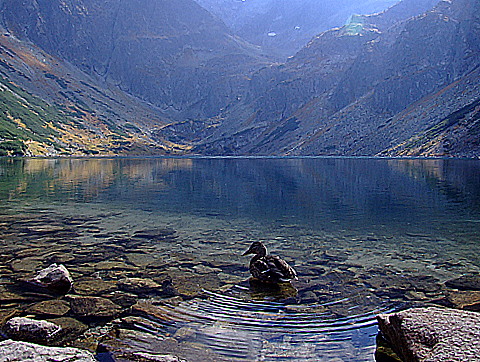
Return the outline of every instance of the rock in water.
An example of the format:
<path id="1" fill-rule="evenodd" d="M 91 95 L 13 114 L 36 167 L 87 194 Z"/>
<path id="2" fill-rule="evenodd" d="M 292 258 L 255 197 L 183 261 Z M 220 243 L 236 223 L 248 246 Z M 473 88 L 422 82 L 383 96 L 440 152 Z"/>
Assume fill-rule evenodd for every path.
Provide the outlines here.
<path id="1" fill-rule="evenodd" d="M 36 320 L 23 317 L 14 317 L 7 322 L 4 327 L 4 331 L 7 336 L 12 339 L 30 342 L 44 343 L 48 343 L 52 341 L 57 333 L 61 330 L 61 327 L 53 323 L 41 320 Z"/>
<path id="2" fill-rule="evenodd" d="M 78 317 L 101 318 L 109 318 L 115 316 L 121 312 L 121 307 L 117 305 L 108 299 L 103 298 L 99 297 L 81 296 L 72 295 L 68 297 L 70 304 L 72 314 Z"/>
<path id="3" fill-rule="evenodd" d="M 44 288 L 53 293 L 60 294 L 67 294 L 70 290 L 72 286 L 73 282 L 69 272 L 64 265 L 51 264 L 48 268 L 41 270 L 30 282 L 35 285 Z"/>
<path id="4" fill-rule="evenodd" d="M 0 362 L 6 361 L 13 362 L 27 361 L 34 362 L 57 361 L 82 362 L 96 362 L 96 360 L 90 352 L 81 350 L 76 348 L 70 348 L 50 347 L 42 346 L 31 343 L 21 342 L 9 340 L 6 340 L 0 343 Z"/>
<path id="5" fill-rule="evenodd" d="M 406 362 L 416 362 L 421 361 L 436 362 L 447 361 L 452 362 L 479 361 L 480 352 L 480 313 L 430 307 L 428 308 L 415 308 L 391 314 L 384 314 L 377 316 L 381 332 L 388 339 L 396 353 Z"/>

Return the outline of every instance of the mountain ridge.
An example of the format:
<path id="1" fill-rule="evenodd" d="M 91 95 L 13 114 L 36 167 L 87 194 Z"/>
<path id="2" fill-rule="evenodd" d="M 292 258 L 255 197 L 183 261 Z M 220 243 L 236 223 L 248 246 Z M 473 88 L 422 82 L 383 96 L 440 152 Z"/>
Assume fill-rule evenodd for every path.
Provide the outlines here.
<path id="1" fill-rule="evenodd" d="M 413 17 L 409 16 L 383 29 L 375 24 L 366 22 L 361 28 L 346 26 L 323 33 L 284 65 L 277 68 L 269 80 L 272 85 L 265 95 L 255 99 L 266 106 L 255 106 L 256 113 L 251 115 L 256 121 L 249 120 L 240 127 L 230 129 L 230 134 L 220 131 L 206 142 L 197 146 L 200 153 L 222 154 L 220 153 L 295 155 L 341 155 L 362 156 L 385 155 L 396 156 L 396 146 L 433 126 L 433 122 L 446 118 L 478 97 L 478 79 L 461 80 L 480 63 L 477 46 L 480 42 L 477 28 L 479 21 L 476 11 L 478 4 L 474 1 L 442 1 L 432 10 Z M 449 106 L 449 114 L 437 109 L 429 115 L 422 111 L 424 120 L 404 118 L 400 123 L 402 111 L 414 106 L 452 86 L 454 81 L 459 94 L 466 94 L 456 98 L 456 104 Z M 428 153 L 429 156 L 466 156 L 464 152 L 457 153 L 452 147 L 447 154 L 438 147 L 439 153 Z M 382 14 L 364 18 L 377 20 L 390 14 L 391 9 Z M 268 105 L 274 101 L 278 102 L 269 113 Z M 349 33 L 351 28 L 356 28 L 356 33 Z M 227 129 L 230 125 L 225 124 L 222 128 Z M 423 2 L 427 6 L 432 2 Z M 476 154 L 478 150 L 467 154 Z M 397 124 L 395 129 L 390 124 Z"/>
<path id="2" fill-rule="evenodd" d="M 89 155 L 168 154 L 299 156 L 325 155 L 354 156 L 431 156 L 479 157 L 477 142 L 480 50 L 480 5 L 474 0 L 405 0 L 379 14 L 352 16 L 346 25 L 320 33 L 295 55 L 282 63 L 276 62 L 263 51 L 232 34 L 225 25 L 192 0 L 170 1 L 138 0 L 127 2 L 116 0 L 25 0 L 22 7 L 15 7 L 15 0 L 1 0 L 0 74 L 3 79 L 0 90 L 3 112 L 0 137 L 7 154 Z M 32 146 L 36 127 L 48 130 L 41 145 Z M 54 121 L 55 128 L 41 117 L 44 112 Z M 27 107 L 17 101 L 25 98 Z"/>

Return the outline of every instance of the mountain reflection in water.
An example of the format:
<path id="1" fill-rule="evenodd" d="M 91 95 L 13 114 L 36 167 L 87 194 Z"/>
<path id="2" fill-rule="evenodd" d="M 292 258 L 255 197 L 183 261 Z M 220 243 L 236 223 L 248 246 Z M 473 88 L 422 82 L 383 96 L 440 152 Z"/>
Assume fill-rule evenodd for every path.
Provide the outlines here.
<path id="1" fill-rule="evenodd" d="M 55 262 L 64 263 L 73 274 L 77 293 L 100 296 L 129 307 L 134 312 L 114 321 L 115 334 L 103 335 L 102 342 L 118 357 L 142 351 L 147 353 L 172 352 L 186 359 L 237 360 L 275 360 L 316 361 L 337 359 L 347 361 L 373 361 L 376 331 L 375 315 L 402 307 L 442 299 L 448 292 L 444 281 L 480 270 L 480 161 L 462 160 L 299 158 L 120 158 L 116 159 L 0 159 L 0 277 L 5 283 L 0 289 L 0 312 L 24 310 L 36 300 L 16 286 L 15 281 Z M 254 239 L 263 241 L 272 252 L 285 258 L 298 272 L 300 279 L 287 288 L 265 288 L 248 282 L 248 258 L 240 256 Z M 132 280 L 154 281 L 158 287 L 132 287 Z M 93 279 L 101 290 L 91 291 Z"/>

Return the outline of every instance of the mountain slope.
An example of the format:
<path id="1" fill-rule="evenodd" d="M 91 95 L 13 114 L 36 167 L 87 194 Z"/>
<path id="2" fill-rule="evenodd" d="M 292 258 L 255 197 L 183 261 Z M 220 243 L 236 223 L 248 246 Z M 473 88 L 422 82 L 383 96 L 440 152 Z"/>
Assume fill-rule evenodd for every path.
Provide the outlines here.
<path id="1" fill-rule="evenodd" d="M 212 116 L 238 96 L 246 84 L 245 76 L 262 61 L 257 49 L 232 36 L 224 25 L 192 0 L 129 0 L 25 0 L 19 8 L 17 0 L 4 0 L 2 5 L 3 23 L 5 28 L 20 39 L 30 41 L 50 54 L 71 63 L 92 76 L 100 78 L 139 98 L 151 103 L 178 118 Z"/>
<path id="2" fill-rule="evenodd" d="M 235 33 L 254 44 L 260 45 L 274 53 L 285 57 L 293 55 L 305 45 L 313 37 L 322 32 L 332 28 L 344 25 L 348 18 L 354 14 L 368 14 L 381 11 L 395 4 L 398 0 L 359 0 L 355 1 L 347 0 L 266 0 L 244 1 L 218 0 L 195 0 L 200 4 L 223 20 Z"/>
<path id="3" fill-rule="evenodd" d="M 5 149 L 0 154 L 53 155 L 65 154 L 82 155 L 160 154 L 183 151 L 170 143 L 152 137 L 151 129 L 168 123 L 168 119 L 164 114 L 153 107 L 115 88 L 95 80 L 71 65 L 46 53 L 32 44 L 19 40 L 5 31 L 0 37 L 0 101 L 2 113 L 0 115 L 0 148 Z"/>
<path id="4" fill-rule="evenodd" d="M 207 153 L 302 155 L 368 155 L 385 154 L 396 155 L 396 146 L 442 122 L 454 113 L 471 104 L 479 97 L 477 68 L 480 63 L 479 2 L 474 0 L 441 1 L 433 10 L 412 18 L 430 6 L 432 2 L 407 0 L 382 14 L 368 17 L 357 17 L 344 27 L 321 34 L 284 65 L 263 70 L 254 76 L 249 97 L 243 106 L 224 113 L 217 128 L 206 141 L 197 146 L 198 152 Z M 441 155 L 464 155 L 453 148 L 443 148 Z"/>

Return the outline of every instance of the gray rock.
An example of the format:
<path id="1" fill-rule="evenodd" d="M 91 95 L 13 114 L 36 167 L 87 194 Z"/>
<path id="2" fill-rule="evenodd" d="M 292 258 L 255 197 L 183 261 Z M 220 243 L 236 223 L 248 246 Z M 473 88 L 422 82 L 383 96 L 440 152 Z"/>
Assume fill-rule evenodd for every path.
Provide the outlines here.
<path id="1" fill-rule="evenodd" d="M 35 285 L 39 286 L 46 289 L 51 292 L 59 294 L 66 294 L 71 289 L 73 282 L 69 272 L 64 265 L 51 264 L 48 268 L 41 270 L 30 282 Z"/>
<path id="2" fill-rule="evenodd" d="M 417 361 L 439 362 L 444 361 L 454 362 L 467 361 L 478 361 L 480 354 L 480 313 L 431 307 L 429 308 L 415 308 L 391 314 L 385 314 L 377 316 L 381 332 L 390 342 L 394 349 L 404 362 Z"/>
<path id="3" fill-rule="evenodd" d="M 65 361 L 72 362 L 95 362 L 96 360 L 93 355 L 89 352 L 74 348 L 47 347 L 25 342 L 21 342 L 9 340 L 6 340 L 0 343 L 0 362 L 14 362 L 18 361 L 43 362 L 52 361 L 61 362 Z"/>
<path id="4" fill-rule="evenodd" d="M 53 323 L 41 320 L 36 320 L 23 317 L 14 317 L 6 323 L 3 329 L 7 336 L 12 339 L 30 342 L 44 343 L 46 344 L 51 342 L 60 331 L 61 327 Z"/>

